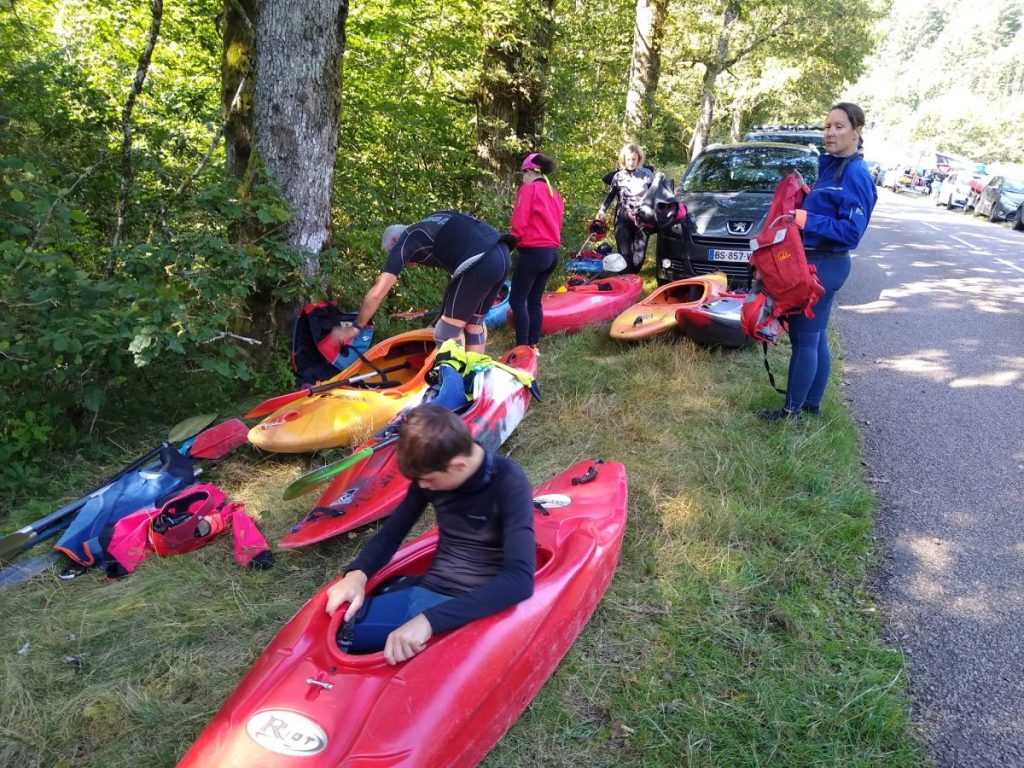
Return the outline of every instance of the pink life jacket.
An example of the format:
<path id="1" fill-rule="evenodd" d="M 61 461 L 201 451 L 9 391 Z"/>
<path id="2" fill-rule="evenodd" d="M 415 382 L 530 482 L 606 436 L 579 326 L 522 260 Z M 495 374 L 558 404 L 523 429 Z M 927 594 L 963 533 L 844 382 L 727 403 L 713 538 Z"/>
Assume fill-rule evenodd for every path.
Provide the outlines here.
<path id="1" fill-rule="evenodd" d="M 140 510 L 122 519 L 115 525 L 106 550 L 111 561 L 107 566 L 107 576 L 114 578 L 132 573 L 151 551 L 165 557 L 185 553 L 206 545 L 230 527 L 233 533 L 235 558 L 239 565 L 263 569 L 270 567 L 273 559 L 268 544 L 241 503 L 228 501 L 224 493 L 213 484 L 198 484 L 190 487 L 169 499 L 160 507 Z"/>

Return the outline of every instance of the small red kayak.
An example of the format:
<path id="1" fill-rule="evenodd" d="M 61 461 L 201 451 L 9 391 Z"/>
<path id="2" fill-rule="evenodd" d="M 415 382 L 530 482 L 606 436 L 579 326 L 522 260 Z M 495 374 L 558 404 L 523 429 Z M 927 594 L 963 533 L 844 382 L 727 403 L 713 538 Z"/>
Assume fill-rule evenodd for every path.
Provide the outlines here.
<path id="1" fill-rule="evenodd" d="M 391 442 L 375 451 L 364 460 L 344 470 L 334 478 L 310 514 L 280 541 L 281 548 L 292 549 L 312 544 L 348 531 L 390 514 L 406 494 L 410 483 L 399 471 L 396 453 L 397 443 Z M 473 374 L 473 398 L 460 413 L 474 438 L 488 449 L 497 449 L 509 436 L 525 415 L 531 400 L 530 390 L 522 385 L 512 374 L 495 366 Z M 528 346 L 517 346 L 499 358 L 500 362 L 537 376 L 537 354 Z M 383 444 L 394 432 L 390 424 L 356 449 L 355 453 Z"/>
<path id="2" fill-rule="evenodd" d="M 432 639 L 422 653 L 399 665 L 389 667 L 382 654 L 348 655 L 339 650 L 336 639 L 344 611 L 326 615 L 326 588 L 304 605 L 270 644 L 180 762 L 178 768 L 366 768 L 373 767 L 467 768 L 478 764 L 531 701 L 585 625 L 611 581 L 620 552 L 626 521 L 627 487 L 623 464 L 586 461 L 573 467 L 536 489 L 535 530 L 538 552 L 534 595 L 513 607 Z M 437 546 L 436 528 L 402 547 L 389 564 L 369 582 L 369 589 L 396 575 L 423 573 Z"/>
<path id="3" fill-rule="evenodd" d="M 542 297 L 543 317 L 542 334 L 575 333 L 589 325 L 609 322 L 639 299 L 643 286 L 641 278 L 637 275 L 630 274 L 592 280 L 579 285 L 571 285 L 562 290 L 544 293 Z M 513 321 L 513 314 L 510 309 L 509 320 Z"/>
<path id="4" fill-rule="evenodd" d="M 713 346 L 736 348 L 744 346 L 754 341 L 741 329 L 740 311 L 747 294 L 739 293 L 725 293 L 710 301 L 695 307 L 685 307 L 677 310 L 676 315 L 679 331 L 696 343 L 705 346 Z"/>

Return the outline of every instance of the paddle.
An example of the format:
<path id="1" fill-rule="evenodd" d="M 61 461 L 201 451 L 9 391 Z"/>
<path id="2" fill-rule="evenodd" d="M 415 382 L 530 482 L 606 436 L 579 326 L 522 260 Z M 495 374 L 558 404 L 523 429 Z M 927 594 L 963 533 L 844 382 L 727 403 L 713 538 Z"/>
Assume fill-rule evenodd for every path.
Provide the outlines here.
<path id="1" fill-rule="evenodd" d="M 290 403 L 310 396 L 371 378 L 378 377 L 384 378 L 385 374 L 411 367 L 409 360 L 402 363 L 336 381 L 332 381 L 290 393 L 273 397 L 265 401 L 245 414 L 246 418 L 257 419 L 271 414 Z"/>
<path id="2" fill-rule="evenodd" d="M 155 458 L 161 452 L 162 444 L 135 460 L 111 477 L 91 490 L 80 498 L 0 539 L 0 561 L 9 561 L 18 554 L 39 542 L 55 535 L 65 528 L 71 517 L 81 509 L 92 495 L 106 487 Z M 216 418 L 215 413 L 188 418 L 171 428 L 168 437 L 175 437 L 175 441 L 188 440 Z"/>
<path id="3" fill-rule="evenodd" d="M 202 432 L 196 436 L 187 453 L 194 458 L 213 460 L 221 459 L 235 449 L 247 444 L 249 427 L 239 419 L 235 418 L 223 422 Z"/>
<path id="4" fill-rule="evenodd" d="M 22 559 L 15 563 L 0 569 L 0 593 L 5 591 L 47 571 L 62 558 L 53 551 Z"/>
<path id="5" fill-rule="evenodd" d="M 307 473 L 293 481 L 285 490 L 282 497 L 285 500 L 290 500 L 306 494 L 323 483 L 341 472 L 371 456 L 382 448 L 397 442 L 399 436 L 395 435 L 380 442 L 375 445 L 363 449 L 343 459 Z"/>
<path id="6" fill-rule="evenodd" d="M 215 412 L 208 414 L 203 414 L 187 418 L 172 427 L 168 434 L 168 443 L 177 443 L 185 441 L 189 438 L 196 435 L 213 423 L 217 415 Z"/>

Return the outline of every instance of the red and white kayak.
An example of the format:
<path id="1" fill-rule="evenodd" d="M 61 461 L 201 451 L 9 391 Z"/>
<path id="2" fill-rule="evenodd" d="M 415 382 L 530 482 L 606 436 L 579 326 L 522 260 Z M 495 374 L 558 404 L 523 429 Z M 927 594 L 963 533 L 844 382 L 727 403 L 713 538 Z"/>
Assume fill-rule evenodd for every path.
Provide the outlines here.
<path id="1" fill-rule="evenodd" d="M 356 656 L 340 652 L 336 639 L 344 611 L 329 617 L 325 612 L 326 588 L 309 600 L 278 634 L 181 761 L 178 768 L 365 768 L 376 767 L 466 768 L 477 765 L 531 701 L 585 625 L 611 581 L 620 552 L 626 521 L 627 489 L 624 465 L 589 461 L 579 463 L 535 490 L 541 510 L 535 517 L 538 563 L 533 596 L 517 605 L 431 640 L 424 651 L 405 663 L 389 667 L 381 653 Z M 437 546 L 435 529 L 403 547 L 369 583 L 370 589 L 395 575 L 423 573 Z"/>
<path id="2" fill-rule="evenodd" d="M 397 443 L 391 442 L 375 451 L 364 460 L 341 472 L 334 478 L 309 515 L 281 540 L 280 546 L 287 549 L 302 547 L 343 533 L 390 514 L 406 494 L 410 483 L 399 471 L 396 454 Z M 531 400 L 530 391 L 512 374 L 496 366 L 474 373 L 472 400 L 458 411 L 475 439 L 490 450 L 498 449 L 524 417 Z M 537 376 L 537 354 L 529 346 L 517 346 L 499 358 L 500 362 Z M 395 430 L 391 430 L 392 423 L 354 450 L 354 454 L 383 444 Z"/>
<path id="3" fill-rule="evenodd" d="M 706 303 L 696 306 L 679 308 L 676 315 L 679 331 L 696 343 L 704 346 L 738 348 L 752 343 L 753 339 L 744 333 L 741 326 L 741 308 L 746 297 L 745 293 L 724 293 Z"/>
<path id="4" fill-rule="evenodd" d="M 641 278 L 637 275 L 630 274 L 592 280 L 579 285 L 569 285 L 563 290 L 544 293 L 542 297 L 543 318 L 542 334 L 575 333 L 590 325 L 608 322 L 639 299 L 643 286 Z M 509 320 L 513 321 L 513 313 L 510 309 Z"/>

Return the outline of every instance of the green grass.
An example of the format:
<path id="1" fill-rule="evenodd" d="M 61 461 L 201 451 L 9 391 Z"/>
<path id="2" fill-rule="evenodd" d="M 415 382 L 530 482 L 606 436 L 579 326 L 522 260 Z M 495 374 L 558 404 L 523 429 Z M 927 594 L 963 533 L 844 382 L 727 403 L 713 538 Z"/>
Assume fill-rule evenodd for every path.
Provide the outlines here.
<path id="1" fill-rule="evenodd" d="M 834 388 L 821 417 L 798 424 L 760 424 L 750 412 L 779 403 L 767 385 L 758 350 L 707 351 L 676 337 L 630 346 L 618 345 L 601 329 L 543 340 L 540 378 L 543 396 L 502 450 L 521 462 L 536 483 L 584 457 L 623 461 L 629 474 L 629 525 L 618 571 L 595 616 L 531 706 L 485 760 L 485 766 L 913 766 L 927 764 L 909 723 L 904 659 L 883 644 L 867 581 L 875 557 L 871 544 L 873 499 L 863 477 L 857 433 Z M 45 577 L 0 596 L 0 765 L 109 767 L 173 766 L 250 665 L 294 610 L 358 550 L 369 530 L 309 550 L 280 553 L 272 571 L 252 574 L 234 566 L 228 538 L 185 557 L 148 561 L 130 578 L 109 585 L 92 573 L 67 584 Z M 277 541 L 313 504 L 313 495 L 282 503 L 279 491 L 311 464 L 309 457 L 261 457 L 242 451 L 208 474 L 257 516 L 268 540 Z M 506 329 L 494 335 L 492 349 L 506 349 L 511 337 Z M 776 369 L 785 368 L 785 349 L 771 352 Z"/>

